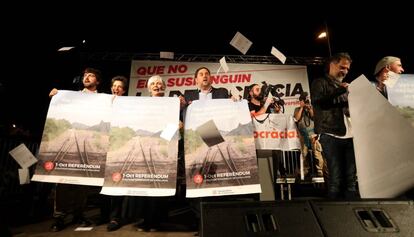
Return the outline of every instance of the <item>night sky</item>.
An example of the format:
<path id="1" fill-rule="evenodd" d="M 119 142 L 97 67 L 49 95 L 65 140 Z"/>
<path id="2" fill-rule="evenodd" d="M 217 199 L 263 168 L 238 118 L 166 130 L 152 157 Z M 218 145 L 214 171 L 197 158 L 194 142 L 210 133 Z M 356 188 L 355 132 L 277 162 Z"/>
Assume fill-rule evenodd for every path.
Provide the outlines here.
<path id="1" fill-rule="evenodd" d="M 371 80 L 376 61 L 388 55 L 401 57 L 405 73 L 414 73 L 414 57 L 413 20 L 394 12 L 395 18 L 371 18 L 359 12 L 342 14 L 320 14 L 321 12 L 302 14 L 295 12 L 283 17 L 270 11 L 249 13 L 242 11 L 226 13 L 217 8 L 214 12 L 200 7 L 199 11 L 192 11 L 185 15 L 174 12 L 170 14 L 162 12 L 163 17 L 154 22 L 153 17 L 160 17 L 154 11 L 150 14 L 141 14 L 123 19 L 124 14 L 106 15 L 105 19 L 77 23 L 68 28 L 55 29 L 50 23 L 44 28 L 44 22 L 37 22 L 32 26 L 39 27 L 39 34 L 24 34 L 24 30 L 32 25 L 12 29 L 3 46 L 2 62 L 6 62 L 3 66 L 4 73 L 0 80 L 0 122 L 2 135 L 6 134 L 9 126 L 14 124 L 31 133 L 34 139 L 40 139 L 49 102 L 48 93 L 54 87 L 65 89 L 73 89 L 72 79 L 88 66 L 97 67 L 103 71 L 104 79 L 109 86 L 110 77 L 120 74 L 129 76 L 131 62 L 123 61 L 91 61 L 83 56 L 96 52 L 160 53 L 158 51 L 172 51 L 178 54 L 242 55 L 229 44 L 237 30 L 254 43 L 246 55 L 270 55 L 270 50 L 273 45 L 288 57 L 327 57 L 329 53 L 326 39 L 317 39 L 317 35 L 324 29 L 326 21 L 329 30 L 332 52 L 349 52 L 353 60 L 348 80 L 364 74 Z M 63 46 L 77 46 L 73 50 L 63 53 L 56 50 Z"/>

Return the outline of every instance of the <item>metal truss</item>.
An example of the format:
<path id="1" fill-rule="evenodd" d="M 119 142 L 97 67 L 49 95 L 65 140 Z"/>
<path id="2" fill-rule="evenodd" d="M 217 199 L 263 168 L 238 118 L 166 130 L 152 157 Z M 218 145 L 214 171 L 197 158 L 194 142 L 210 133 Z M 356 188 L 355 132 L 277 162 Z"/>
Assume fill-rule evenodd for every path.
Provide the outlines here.
<path id="1" fill-rule="evenodd" d="M 197 54 L 175 54 L 173 59 L 171 61 L 200 62 L 217 62 L 224 56 L 225 56 L 228 63 L 263 64 L 270 64 L 281 65 L 282 63 L 277 59 L 273 56 L 244 55 L 217 55 Z M 82 61 L 120 61 L 143 60 L 161 60 L 168 61 L 171 59 L 166 59 L 160 58 L 160 53 L 139 53 L 117 52 L 81 52 L 81 57 Z M 288 57 L 285 64 L 290 65 L 323 65 L 325 58 L 323 57 Z"/>

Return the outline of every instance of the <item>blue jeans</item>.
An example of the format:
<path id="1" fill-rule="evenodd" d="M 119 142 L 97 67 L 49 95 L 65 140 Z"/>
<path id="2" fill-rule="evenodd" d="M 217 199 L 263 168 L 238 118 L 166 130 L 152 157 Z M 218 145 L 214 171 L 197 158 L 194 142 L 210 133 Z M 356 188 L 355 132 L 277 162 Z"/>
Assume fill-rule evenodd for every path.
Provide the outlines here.
<path id="1" fill-rule="evenodd" d="M 346 198 L 352 198 L 356 197 L 357 193 L 356 188 L 356 168 L 354 151 L 353 142 L 353 138 L 344 139 L 340 139 L 323 133 L 320 137 L 320 142 L 322 146 L 322 153 L 326 160 L 328 169 L 328 198 L 337 198 L 344 194 Z"/>

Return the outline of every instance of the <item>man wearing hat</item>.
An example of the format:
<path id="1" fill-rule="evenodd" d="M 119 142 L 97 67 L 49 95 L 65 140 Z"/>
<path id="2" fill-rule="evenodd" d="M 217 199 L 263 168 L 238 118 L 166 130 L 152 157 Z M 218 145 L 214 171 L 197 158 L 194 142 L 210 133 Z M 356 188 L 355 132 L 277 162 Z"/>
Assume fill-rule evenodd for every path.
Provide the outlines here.
<path id="1" fill-rule="evenodd" d="M 400 58 L 392 56 L 387 56 L 383 58 L 377 63 L 377 64 L 375 68 L 374 75 L 376 80 L 374 84 L 379 92 L 385 97 L 387 98 L 387 91 L 384 82 L 391 76 L 389 75 L 393 73 L 400 74 L 404 72 Z"/>

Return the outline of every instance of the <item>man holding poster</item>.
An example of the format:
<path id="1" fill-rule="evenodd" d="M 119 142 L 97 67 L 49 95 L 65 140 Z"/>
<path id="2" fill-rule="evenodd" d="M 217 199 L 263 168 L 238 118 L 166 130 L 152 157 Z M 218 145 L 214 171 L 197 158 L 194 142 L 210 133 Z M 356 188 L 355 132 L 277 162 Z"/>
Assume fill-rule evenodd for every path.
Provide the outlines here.
<path id="1" fill-rule="evenodd" d="M 230 100 L 217 100 L 229 98 L 227 90 L 223 88 L 218 89 L 211 86 L 212 81 L 210 75 L 210 71 L 204 67 L 196 69 L 195 77 L 199 90 L 194 94 L 186 97 L 187 103 L 191 105 L 186 109 L 185 126 L 185 154 L 187 185 L 187 197 L 222 196 L 255 193 L 260 192 L 260 185 L 258 184 L 257 169 L 255 150 L 250 113 L 247 105 L 247 101 L 243 101 L 235 103 Z"/>
<path id="2" fill-rule="evenodd" d="M 76 109 L 80 110 L 75 112 L 67 105 L 69 96 L 65 97 L 68 91 L 61 91 L 57 99 L 58 90 L 53 88 L 48 97 L 54 97 L 51 103 L 46 122 L 45 129 L 39 154 L 39 163 L 35 174 L 33 178 L 34 181 L 51 182 L 57 182 L 54 204 L 54 221 L 50 229 L 54 232 L 60 231 L 66 227 L 67 223 L 66 218 L 69 213 L 73 214 L 72 223 L 78 224 L 82 227 L 88 226 L 92 223 L 84 217 L 84 212 L 88 193 L 90 189 L 87 185 L 101 185 L 105 158 L 100 148 L 93 149 L 93 152 L 100 155 L 96 157 L 90 157 L 88 151 L 84 148 L 83 150 L 73 144 L 96 144 L 88 137 L 86 129 L 75 128 L 75 122 L 69 123 L 68 120 L 61 119 L 66 113 L 66 108 L 68 113 L 84 115 L 88 112 L 92 114 L 99 112 L 99 106 L 85 110 L 81 110 L 88 102 L 95 105 L 94 101 L 101 101 L 101 98 L 92 98 L 86 101 L 80 94 L 70 102 L 78 101 Z M 83 93 L 91 94 L 98 93 L 97 88 L 101 82 L 102 74 L 100 70 L 93 68 L 85 68 L 83 75 Z M 89 166 L 92 168 L 77 168 L 77 166 Z M 104 108 L 106 103 L 99 103 Z M 102 131 L 103 137 L 106 133 Z M 103 164 L 99 163 L 103 159 Z"/>
<path id="3" fill-rule="evenodd" d="M 356 178 L 356 167 L 351 123 L 348 102 L 348 83 L 342 82 L 350 69 L 352 59 L 348 53 L 337 53 L 328 59 L 327 64 L 327 74 L 323 77 L 314 80 L 311 87 L 312 103 L 314 106 L 314 115 L 315 133 L 320 134 L 320 142 L 322 146 L 323 155 L 326 160 L 328 169 L 328 198 L 334 199 L 341 198 L 352 199 L 358 197 Z"/>

